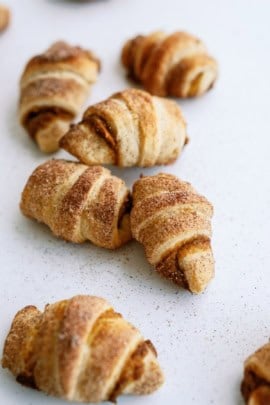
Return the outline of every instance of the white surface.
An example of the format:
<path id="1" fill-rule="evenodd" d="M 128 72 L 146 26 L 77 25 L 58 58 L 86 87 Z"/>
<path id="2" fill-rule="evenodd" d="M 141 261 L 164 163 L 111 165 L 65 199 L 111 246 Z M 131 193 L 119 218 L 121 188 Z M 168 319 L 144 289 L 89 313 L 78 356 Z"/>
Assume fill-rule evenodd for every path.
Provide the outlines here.
<path id="1" fill-rule="evenodd" d="M 0 248 L 1 290 L 0 301 L 1 315 L 0 344 L 2 345 L 15 312 L 27 304 L 34 304 L 42 308 L 46 303 L 83 293 L 104 296 L 155 344 L 166 376 L 166 383 L 155 395 L 142 398 L 120 398 L 119 404 L 138 404 L 151 405 L 178 404 L 223 405 L 242 404 L 239 391 L 243 360 L 259 346 L 267 341 L 270 335 L 269 288 L 270 251 L 269 246 L 270 202 L 269 167 L 270 131 L 269 111 L 270 67 L 269 1 L 165 0 L 112 0 L 87 3 L 51 0 L 6 0 L 13 12 L 12 24 L 7 32 L 0 37 L 1 68 L 0 109 L 1 162 L 0 181 L 1 187 L 0 210 L 1 235 Z M 112 171 L 122 176 L 130 186 L 140 173 L 156 173 L 162 170 L 176 174 L 189 181 L 212 201 L 215 208 L 213 245 L 216 261 L 216 277 L 204 294 L 194 296 L 161 279 L 147 264 L 141 247 L 135 241 L 115 252 L 98 249 L 89 243 L 77 246 L 57 240 L 45 226 L 26 219 L 19 212 L 18 205 L 23 187 L 32 170 L 45 159 L 18 124 L 16 115 L 19 76 L 28 58 L 42 51 L 52 42 L 61 38 L 96 51 L 103 63 L 102 72 L 87 104 L 96 102 L 129 85 L 119 62 L 119 51 L 126 38 L 160 28 L 168 30 L 185 29 L 200 36 L 220 63 L 220 77 L 216 87 L 201 99 L 180 102 L 188 123 L 188 132 L 191 139 L 182 156 L 174 165 L 150 170 L 133 169 Z M 62 402 L 36 391 L 20 386 L 8 372 L 0 370 L 1 405 L 52 405 Z M 68 156 L 61 152 L 58 156 Z"/>

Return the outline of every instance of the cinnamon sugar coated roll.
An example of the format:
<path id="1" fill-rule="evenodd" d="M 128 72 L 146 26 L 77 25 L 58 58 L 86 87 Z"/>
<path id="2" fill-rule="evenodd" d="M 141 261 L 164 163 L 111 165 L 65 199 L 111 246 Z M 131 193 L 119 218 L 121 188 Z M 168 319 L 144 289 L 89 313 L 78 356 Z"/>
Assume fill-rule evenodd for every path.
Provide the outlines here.
<path id="1" fill-rule="evenodd" d="M 200 96 L 212 87 L 217 78 L 218 72 L 218 66 L 216 60 L 208 54 L 206 47 L 201 40 L 186 32 L 176 32 L 169 35 L 161 31 L 146 35 L 140 35 L 126 42 L 123 48 L 121 57 L 123 65 L 127 69 L 129 76 L 141 83 L 147 91 L 154 95 L 161 96 L 171 96 L 183 98 Z"/>
<path id="2" fill-rule="evenodd" d="M 157 175 L 143 177 L 134 183 L 133 190 L 133 205 L 131 213 L 131 230 L 134 238 L 143 244 L 148 261 L 154 266 L 157 272 L 180 286 L 189 290 L 194 293 L 199 293 L 204 290 L 214 275 L 214 260 L 211 245 L 211 220 L 213 213 L 213 208 L 210 202 L 204 197 L 197 193 L 189 183 L 182 181 L 175 176 L 161 173 Z"/>
<path id="3" fill-rule="evenodd" d="M 245 361 L 244 368 L 244 376 L 241 387 L 242 394 L 244 398 L 246 404 L 251 405 L 270 405 L 270 343 L 268 343 L 260 348 Z"/>
<path id="4" fill-rule="evenodd" d="M 89 167 L 78 163 L 61 160 L 50 160 L 37 167 L 28 180 L 22 194 L 20 207 L 23 214 L 28 217 L 33 218 L 48 225 L 55 235 L 68 241 L 79 243 L 89 240 L 97 246 L 114 249 L 122 245 L 131 239 L 130 224 L 130 194 L 124 182 L 117 177 L 111 175 L 110 171 L 100 166 Z"/>
<path id="5" fill-rule="evenodd" d="M 186 124 L 180 109 L 175 102 L 161 98 L 155 97 L 144 91 L 135 89 L 128 89 L 121 92 L 114 94 L 106 100 L 89 107 L 84 114 L 81 122 L 71 127 L 70 131 L 61 139 L 60 146 L 75 156 L 82 162 L 86 164 L 113 164 L 121 167 L 136 166 L 145 167 L 171 163 L 178 157 L 187 141 Z"/>
<path id="6" fill-rule="evenodd" d="M 27 306 L 16 314 L 5 342 L 2 362 L 2 366 L 9 369 L 19 382 L 50 394 L 70 401 L 87 402 L 115 401 L 120 394 L 130 394 L 143 395 L 152 393 L 162 385 L 164 378 L 157 360 L 157 354 L 152 342 L 144 339 L 139 331 L 114 310 L 108 302 L 102 298 L 90 296 L 76 296 L 70 299 L 57 302 L 46 306 L 43 313 L 33 306 Z"/>
<path id="7" fill-rule="evenodd" d="M 56 42 L 44 53 L 34 57 L 27 64 L 20 81 L 20 89 L 19 116 L 21 124 L 25 127 L 29 134 L 37 143 L 40 149 L 44 152 L 53 152 L 59 149 L 59 141 L 64 134 L 69 128 L 70 124 L 78 114 L 89 93 L 90 87 L 96 81 L 100 66 L 99 60 L 89 51 L 76 46 L 72 46 L 64 42 Z"/>

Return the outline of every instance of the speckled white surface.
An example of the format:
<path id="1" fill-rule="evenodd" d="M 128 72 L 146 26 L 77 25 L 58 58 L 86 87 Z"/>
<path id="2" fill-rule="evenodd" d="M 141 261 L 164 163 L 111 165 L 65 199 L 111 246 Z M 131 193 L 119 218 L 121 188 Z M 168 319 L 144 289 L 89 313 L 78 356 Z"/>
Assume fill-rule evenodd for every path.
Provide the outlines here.
<path id="1" fill-rule="evenodd" d="M 211 0 L 200 1 L 192 0 L 108 0 L 85 3 L 51 0 L 5 0 L 12 8 L 12 24 L 6 33 L 0 36 L 0 116 L 1 158 L 0 183 L 1 187 L 0 210 L 1 235 L 0 246 L 0 305 L 1 313 L 0 341 L 1 347 L 15 312 L 26 304 L 34 304 L 42 308 L 46 303 L 81 293 L 104 296 L 156 345 L 167 382 L 155 395 L 142 398 L 120 398 L 119 404 L 153 405 L 176 404 L 225 405 L 242 404 L 239 391 L 243 360 L 259 346 L 268 340 L 270 333 L 270 255 L 269 242 L 270 209 L 269 163 L 270 137 L 269 102 L 270 90 L 270 33 L 269 25 L 270 1 L 229 0 L 225 1 Z M 188 132 L 191 140 L 180 159 L 173 166 L 144 170 L 143 173 L 171 172 L 189 181 L 212 201 L 215 207 L 213 246 L 216 260 L 216 277 L 204 294 L 195 296 L 178 289 L 155 274 L 145 260 L 142 248 L 135 241 L 115 252 L 99 249 L 88 243 L 77 246 L 57 240 L 46 227 L 24 218 L 18 208 L 21 191 L 31 171 L 46 158 L 37 149 L 17 123 L 18 80 L 24 65 L 30 56 L 43 50 L 53 41 L 61 38 L 93 49 L 103 61 L 102 73 L 88 101 L 94 103 L 129 85 L 119 62 L 119 53 L 124 40 L 140 32 L 148 32 L 160 28 L 168 30 L 186 29 L 204 39 L 210 50 L 219 60 L 221 71 L 217 87 L 199 100 L 180 102 L 188 123 Z M 11 374 L 0 369 L 1 405 L 55 405 L 63 402 L 16 384 Z M 112 171 L 124 178 L 130 186 L 143 170 L 137 169 Z M 58 156 L 68 156 L 61 152 Z"/>

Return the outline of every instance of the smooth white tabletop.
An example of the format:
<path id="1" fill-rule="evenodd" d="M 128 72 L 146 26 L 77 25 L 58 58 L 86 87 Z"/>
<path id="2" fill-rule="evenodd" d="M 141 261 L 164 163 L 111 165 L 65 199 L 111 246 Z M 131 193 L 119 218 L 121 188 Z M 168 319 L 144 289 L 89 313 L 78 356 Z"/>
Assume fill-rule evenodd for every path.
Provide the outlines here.
<path id="1" fill-rule="evenodd" d="M 257 348 L 268 341 L 270 333 L 270 248 L 270 181 L 270 117 L 269 101 L 270 91 L 270 2 L 266 0 L 189 1 L 175 0 L 102 0 L 90 2 L 46 0 L 5 0 L 12 9 L 12 23 L 8 30 L 0 36 L 0 67 L 1 71 L 0 104 L 1 169 L 0 174 L 1 195 L 0 206 L 1 237 L 0 244 L 0 305 L 1 313 L 0 342 L 1 348 L 15 312 L 29 303 L 42 308 L 47 303 L 79 294 L 91 294 L 105 297 L 156 346 L 166 378 L 164 386 L 151 397 L 121 397 L 119 405 L 209 404 L 220 405 L 243 404 L 239 390 L 244 359 Z M 173 173 L 190 182 L 213 203 L 215 208 L 213 246 L 216 262 L 216 277 L 203 294 L 195 296 L 160 278 L 146 262 L 142 247 L 133 242 L 115 252 L 97 248 L 89 243 L 75 246 L 56 239 L 46 227 L 23 217 L 18 208 L 21 191 L 32 170 L 47 158 L 37 149 L 17 121 L 18 81 L 24 65 L 31 56 L 44 50 L 55 40 L 62 39 L 93 49 L 102 60 L 102 72 L 86 104 L 97 102 L 130 85 L 119 62 L 119 53 L 125 40 L 139 33 L 146 33 L 157 29 L 189 31 L 201 37 L 220 63 L 220 77 L 214 89 L 199 99 L 179 102 L 187 119 L 190 142 L 177 162 L 171 166 L 148 169 L 112 170 L 131 185 L 141 173 L 149 174 L 164 171 Z M 9 372 L 0 369 L 0 403 L 7 405 L 57 405 L 61 401 L 17 384 Z M 54 156 L 69 156 L 62 151 Z"/>

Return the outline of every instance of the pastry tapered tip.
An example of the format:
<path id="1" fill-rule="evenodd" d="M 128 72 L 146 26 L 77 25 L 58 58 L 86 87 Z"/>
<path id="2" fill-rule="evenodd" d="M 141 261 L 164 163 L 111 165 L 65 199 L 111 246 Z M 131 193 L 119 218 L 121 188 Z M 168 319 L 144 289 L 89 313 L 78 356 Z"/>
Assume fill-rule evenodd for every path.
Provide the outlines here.
<path id="1" fill-rule="evenodd" d="M 88 165 L 105 164 L 115 164 L 115 153 L 107 142 L 103 137 L 99 136 L 93 127 L 82 123 L 78 125 L 72 125 L 69 131 L 64 135 L 59 144 L 61 148 L 62 148 L 76 157 L 82 162 Z"/>

